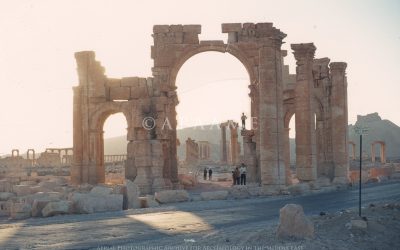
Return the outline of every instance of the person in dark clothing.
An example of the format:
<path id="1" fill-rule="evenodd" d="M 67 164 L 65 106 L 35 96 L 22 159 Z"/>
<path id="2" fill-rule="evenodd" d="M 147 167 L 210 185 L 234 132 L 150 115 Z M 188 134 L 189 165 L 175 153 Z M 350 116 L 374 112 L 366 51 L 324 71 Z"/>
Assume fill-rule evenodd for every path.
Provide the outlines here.
<path id="1" fill-rule="evenodd" d="M 209 180 L 213 179 L 212 178 L 212 169 L 210 168 L 208 172 L 209 176 Z"/>
<path id="2" fill-rule="evenodd" d="M 203 172 L 203 176 L 204 180 L 207 180 L 207 169 L 205 168 Z"/>
<path id="3" fill-rule="evenodd" d="M 247 118 L 247 117 L 243 112 L 241 117 L 242 125 L 242 130 L 245 130 L 245 122 Z"/>
<path id="4" fill-rule="evenodd" d="M 235 185 L 240 185 L 240 172 L 238 167 L 236 167 L 234 171 L 234 179 L 236 183 Z"/>

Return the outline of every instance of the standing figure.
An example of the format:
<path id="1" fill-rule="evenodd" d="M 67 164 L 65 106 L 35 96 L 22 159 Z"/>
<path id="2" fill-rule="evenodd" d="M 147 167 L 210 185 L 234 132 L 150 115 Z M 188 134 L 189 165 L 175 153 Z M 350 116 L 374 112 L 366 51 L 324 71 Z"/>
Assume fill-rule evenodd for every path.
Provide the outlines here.
<path id="1" fill-rule="evenodd" d="M 247 118 L 247 117 L 244 113 L 243 111 L 241 118 L 242 124 L 242 130 L 246 129 L 245 128 L 245 122 Z"/>
<path id="2" fill-rule="evenodd" d="M 242 163 L 240 169 L 240 185 L 246 185 L 246 179 L 247 169 L 244 163 Z"/>
<path id="3" fill-rule="evenodd" d="M 204 180 L 207 180 L 207 168 L 204 168 L 203 175 Z"/>
<path id="4" fill-rule="evenodd" d="M 241 184 L 240 183 L 240 171 L 238 167 L 236 167 L 234 172 L 234 176 L 236 184 L 237 185 Z"/>
<path id="5" fill-rule="evenodd" d="M 209 180 L 213 179 L 212 178 L 212 169 L 210 168 L 208 172 L 209 176 Z"/>

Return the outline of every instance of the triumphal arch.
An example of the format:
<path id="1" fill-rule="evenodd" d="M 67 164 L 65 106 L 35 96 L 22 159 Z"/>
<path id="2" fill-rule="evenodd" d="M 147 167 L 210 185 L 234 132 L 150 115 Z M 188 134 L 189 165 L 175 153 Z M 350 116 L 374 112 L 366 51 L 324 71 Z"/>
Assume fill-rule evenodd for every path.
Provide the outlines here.
<path id="1" fill-rule="evenodd" d="M 298 180 L 306 182 L 314 181 L 323 176 L 329 177 L 333 182 L 347 183 L 348 166 L 347 137 L 347 97 L 346 62 L 332 62 L 327 58 L 314 59 L 316 47 L 311 43 L 295 44 L 291 45 L 297 64 L 296 75 L 291 75 L 282 60 L 288 53 L 280 48 L 287 34 L 274 27 L 272 23 L 224 23 L 221 32 L 228 34 L 227 42 L 215 40 L 200 41 L 201 25 L 154 25 L 153 30 L 154 44 L 151 48 L 151 56 L 154 62 L 151 77 L 128 77 L 119 79 L 109 78 L 105 75 L 105 70 L 95 58 L 94 52 L 88 51 L 75 53 L 80 84 L 74 88 L 73 113 L 73 138 L 74 160 L 71 176 L 73 183 L 101 183 L 105 181 L 104 160 L 103 125 L 108 116 L 118 112 L 123 113 L 127 121 L 127 155 L 125 175 L 139 186 L 143 193 L 178 187 L 177 162 L 176 106 L 178 102 L 175 81 L 179 70 L 186 60 L 200 52 L 213 51 L 231 54 L 243 64 L 249 75 L 249 96 L 251 100 L 251 117 L 257 121 L 257 125 L 241 132 L 244 139 L 244 158 L 249 170 L 249 178 L 254 182 L 268 188 L 279 188 L 290 183 L 289 156 L 289 137 L 288 126 L 291 116 L 296 114 L 296 171 Z"/>

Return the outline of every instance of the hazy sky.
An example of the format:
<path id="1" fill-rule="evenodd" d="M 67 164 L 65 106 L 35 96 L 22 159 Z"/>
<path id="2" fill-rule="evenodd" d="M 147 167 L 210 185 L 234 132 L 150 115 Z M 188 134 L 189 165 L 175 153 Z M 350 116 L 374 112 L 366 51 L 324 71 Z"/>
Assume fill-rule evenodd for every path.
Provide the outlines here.
<path id="1" fill-rule="evenodd" d="M 41 0 L 29 1 L 0 0 L 0 155 L 10 153 L 12 148 L 19 148 L 23 153 L 28 147 L 40 151 L 47 147 L 72 146 L 72 86 L 78 84 L 74 52 L 84 50 L 93 50 L 106 69 L 106 74 L 110 77 L 137 76 L 150 76 L 153 62 L 150 57 L 152 26 L 156 24 L 202 24 L 201 40 L 227 40 L 226 34 L 221 34 L 221 22 L 271 22 L 288 35 L 282 48 L 290 50 L 290 43 L 314 42 L 317 47 L 316 57 L 330 57 L 332 61 L 346 61 L 348 65 L 349 121 L 354 124 L 357 115 L 377 111 L 384 118 L 400 124 L 400 76 L 399 72 L 400 44 L 400 1 L 348 1 L 264 1 L 219 1 L 213 0 L 187 1 L 71 1 Z M 243 66 L 230 54 L 208 53 L 196 55 L 184 64 L 178 76 L 178 84 L 181 103 L 178 107 L 180 126 L 187 126 L 238 117 L 241 111 L 248 111 L 248 76 Z M 107 120 L 105 127 L 106 137 L 125 134 L 126 122 L 118 115 Z M 290 51 L 286 61 L 294 73 L 294 60 Z"/>

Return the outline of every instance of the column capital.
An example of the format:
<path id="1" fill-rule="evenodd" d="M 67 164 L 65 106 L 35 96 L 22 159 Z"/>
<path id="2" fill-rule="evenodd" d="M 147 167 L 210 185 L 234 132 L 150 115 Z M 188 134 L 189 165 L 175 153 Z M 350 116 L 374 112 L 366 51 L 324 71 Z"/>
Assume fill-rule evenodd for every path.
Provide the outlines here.
<path id="1" fill-rule="evenodd" d="M 345 72 L 345 71 L 347 67 L 347 63 L 343 62 L 332 62 L 329 64 L 331 71 Z"/>
<path id="2" fill-rule="evenodd" d="M 291 44 L 291 48 L 293 51 L 293 53 L 297 62 L 307 60 L 313 60 L 315 54 L 316 48 L 314 44 L 312 43 L 302 43 L 298 44 Z"/>

